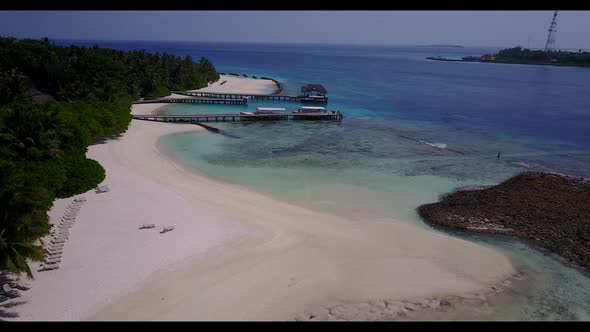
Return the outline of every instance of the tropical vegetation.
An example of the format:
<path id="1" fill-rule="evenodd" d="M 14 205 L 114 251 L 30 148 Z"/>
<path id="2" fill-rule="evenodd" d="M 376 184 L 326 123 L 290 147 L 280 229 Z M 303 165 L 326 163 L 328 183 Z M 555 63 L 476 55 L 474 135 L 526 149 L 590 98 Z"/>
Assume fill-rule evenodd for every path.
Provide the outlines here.
<path id="1" fill-rule="evenodd" d="M 499 51 L 495 58 L 495 62 L 515 63 L 534 64 L 546 64 L 572 66 L 590 66 L 590 52 L 584 52 L 580 49 L 578 52 L 560 51 L 555 51 L 547 52 L 543 50 L 530 50 L 519 46 L 512 48 L 506 49 Z"/>
<path id="2" fill-rule="evenodd" d="M 50 226 L 47 213 L 56 198 L 64 198 L 90 190 L 104 180 L 105 172 L 98 162 L 85 157 L 88 146 L 101 140 L 124 132 L 131 120 L 130 102 L 142 98 L 155 98 L 168 95 L 170 90 L 195 89 L 206 86 L 207 82 L 219 79 L 219 75 L 209 60 L 202 58 L 196 62 L 189 57 L 182 58 L 168 54 L 151 54 L 144 51 L 127 52 L 97 47 L 59 46 L 47 40 L 19 40 L 12 38 L 0 38 L 0 269 L 18 273 L 24 272 L 32 277 L 27 260 L 41 261 L 44 255 L 36 241 L 50 232 Z M 42 102 L 30 96 L 45 95 Z"/>

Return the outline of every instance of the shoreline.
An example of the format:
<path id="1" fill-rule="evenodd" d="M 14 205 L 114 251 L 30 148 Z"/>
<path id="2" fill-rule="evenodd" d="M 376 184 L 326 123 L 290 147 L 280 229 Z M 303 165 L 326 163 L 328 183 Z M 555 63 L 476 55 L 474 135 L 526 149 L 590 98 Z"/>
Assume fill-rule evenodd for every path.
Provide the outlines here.
<path id="1" fill-rule="evenodd" d="M 516 274 L 509 258 L 494 249 L 393 220 L 359 225 L 343 218 L 295 206 L 242 187 L 221 182 L 189 169 L 157 147 L 162 138 L 177 133 L 205 129 L 189 124 L 154 123 L 133 120 L 122 138 L 89 148 L 88 156 L 102 164 L 107 172 L 106 182 L 112 190 L 104 194 L 86 193 L 90 207 L 84 206 L 65 249 L 63 267 L 56 271 L 36 273 L 35 285 L 27 293 L 27 300 L 36 300 L 13 308 L 21 314 L 20 319 L 47 320 L 283 320 L 299 319 L 301 313 L 333 303 L 362 303 L 376 299 L 388 299 L 392 302 L 413 299 L 478 294 Z M 171 217 L 176 220 L 176 230 L 166 234 L 137 230 L 137 226 L 152 220 L 159 224 L 170 224 Z M 375 308 L 363 306 L 338 319 L 371 319 Z M 135 113 L 154 112 L 164 104 L 133 105 Z M 104 267 L 110 260 L 118 261 L 110 270 Z M 120 228 L 125 224 L 130 227 L 127 231 Z M 146 235 L 142 240 L 132 238 Z"/>
<path id="2" fill-rule="evenodd" d="M 513 301 L 514 297 L 518 295 L 518 289 L 524 287 L 526 276 L 516 269 L 513 274 L 488 285 L 484 288 L 469 292 L 459 294 L 439 295 L 431 297 L 401 299 L 397 298 L 373 298 L 363 302 L 335 301 L 303 310 L 287 320 L 300 321 L 333 321 L 352 320 L 389 321 L 393 320 L 408 321 L 422 321 L 458 319 L 477 320 L 478 316 L 484 312 L 489 313 L 495 310 L 492 306 L 496 306 Z M 355 222 L 354 218 L 332 214 L 328 212 L 292 203 L 265 193 L 259 192 L 239 184 L 209 175 L 177 156 L 162 143 L 166 139 L 175 135 L 181 135 L 187 132 L 179 132 L 163 136 L 158 139 L 157 147 L 162 154 L 187 171 L 223 184 L 231 186 L 238 186 L 242 189 L 287 204 L 292 205 L 318 213 L 346 219 L 351 222 Z M 458 231 L 450 233 L 447 230 L 446 234 L 454 237 Z M 208 134 L 204 132 L 200 134 Z"/>
<path id="3" fill-rule="evenodd" d="M 218 256 L 215 264 L 206 258 L 200 257 L 196 258 L 186 266 L 172 273 L 175 277 L 169 276 L 154 277 L 142 291 L 130 295 L 126 298 L 122 298 L 111 307 L 106 307 L 98 314 L 90 318 L 93 319 L 127 319 L 120 316 L 120 312 L 126 312 L 126 316 L 132 313 L 128 310 L 133 310 L 133 319 L 169 319 L 174 320 L 178 319 L 182 320 L 189 319 L 202 319 L 207 320 L 211 319 L 215 320 L 220 319 L 239 319 L 254 319 L 273 320 L 278 319 L 282 320 L 297 319 L 301 317 L 296 313 L 302 311 L 309 310 L 310 305 L 302 306 L 297 310 L 288 310 L 288 313 L 283 313 L 282 318 L 278 318 L 272 315 L 266 316 L 267 312 L 260 312 L 255 315 L 251 316 L 243 312 L 244 316 L 227 314 L 224 310 L 212 312 L 208 315 L 201 313 L 195 316 L 190 315 L 186 312 L 182 312 L 172 313 L 177 310 L 159 308 L 157 304 L 151 307 L 143 308 L 144 311 L 148 309 L 149 313 L 143 312 L 139 312 L 134 308 L 145 303 L 152 303 L 157 299 L 146 294 L 155 294 L 158 290 L 185 289 L 193 287 L 195 294 L 202 292 L 202 288 L 197 286 L 190 285 L 199 282 L 187 277 L 192 275 L 194 277 L 202 275 L 202 270 L 201 266 L 210 264 L 219 265 L 219 257 L 231 257 L 234 255 L 242 256 L 244 249 L 248 250 L 247 247 L 252 245 L 258 241 L 249 239 L 239 244 L 229 244 L 227 248 L 223 249 L 218 253 L 212 256 Z M 208 183 L 212 182 L 227 189 L 239 191 L 246 191 L 250 195 L 262 196 L 262 199 L 266 200 L 271 199 L 246 188 L 239 188 L 226 183 L 220 183 L 213 179 L 205 178 Z M 174 302 L 187 301 L 191 304 L 186 303 L 181 307 L 188 307 L 193 308 L 198 307 L 205 308 L 206 304 L 202 303 L 199 307 L 200 300 L 190 299 L 179 295 Z M 194 176 L 199 177 L 203 176 L 189 166 L 180 163 L 176 160 L 171 160 L 177 167 L 184 168 Z M 510 272 L 506 272 L 500 280 L 495 280 L 489 284 L 482 285 L 481 289 L 485 289 L 498 282 L 504 282 L 506 278 L 514 275 L 514 271 L 510 268 Z M 302 210 L 306 213 L 320 216 L 332 219 L 338 219 L 340 224 L 344 220 L 334 216 L 326 216 L 314 211 L 306 211 L 302 208 L 293 206 L 292 208 L 298 210 Z M 174 287 L 169 284 L 168 280 L 174 280 L 180 284 Z M 325 304 L 325 300 L 315 301 L 315 306 Z M 210 297 L 210 301 L 215 302 L 217 296 Z M 475 287 L 471 290 L 477 292 L 481 287 Z M 274 202 L 283 206 L 285 202 Z M 275 234 L 270 242 L 275 241 L 276 236 Z M 466 294 L 467 299 L 474 295 Z M 180 304 L 175 304 L 173 307 L 178 308 Z M 165 136 L 157 138 L 159 142 Z M 365 312 L 368 318 L 371 315 L 367 312 Z M 380 223 L 379 227 L 384 226 L 384 223 Z M 350 223 L 344 222 L 345 225 L 351 225 Z M 218 291 L 224 292 L 223 288 Z M 212 305 L 209 301 L 207 306 Z M 162 152 L 164 156 L 167 152 Z M 263 240 L 263 245 L 267 243 Z M 226 265 L 221 262 L 221 266 Z M 230 253 L 233 249 L 234 253 Z M 443 292 L 438 294 L 445 294 Z M 260 225 L 255 222 L 254 224 Z M 158 316 L 160 314 L 164 316 Z"/>

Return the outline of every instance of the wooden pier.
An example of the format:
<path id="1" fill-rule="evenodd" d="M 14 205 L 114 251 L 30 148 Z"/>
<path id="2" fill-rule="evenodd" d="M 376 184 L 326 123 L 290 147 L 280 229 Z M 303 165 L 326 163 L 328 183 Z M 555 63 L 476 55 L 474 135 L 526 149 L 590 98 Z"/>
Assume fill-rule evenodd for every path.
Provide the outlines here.
<path id="1" fill-rule="evenodd" d="M 246 94 L 224 93 L 201 92 L 197 91 L 174 91 L 171 93 L 193 97 L 205 98 L 209 98 L 229 100 L 242 100 L 240 99 L 255 101 L 275 101 L 298 102 L 305 101 L 310 99 L 304 96 L 273 95 L 255 94 Z M 318 99 L 317 102 L 322 103 L 327 102 L 327 96 L 323 99 Z"/>
<path id="2" fill-rule="evenodd" d="M 167 122 L 195 123 L 200 122 L 225 122 L 248 121 L 274 121 L 297 120 L 341 120 L 343 117 L 342 113 L 328 111 L 330 112 L 318 112 L 302 113 L 298 112 L 277 114 L 210 114 L 188 115 L 132 115 L 133 119 L 150 121 Z"/>
<path id="3" fill-rule="evenodd" d="M 207 97 L 203 98 L 163 98 L 151 100 L 144 100 L 133 102 L 133 104 L 163 103 L 186 103 L 209 104 L 215 104 L 238 105 L 243 105 L 247 104 L 247 100 L 244 98 L 240 99 L 218 98 L 210 98 Z"/>

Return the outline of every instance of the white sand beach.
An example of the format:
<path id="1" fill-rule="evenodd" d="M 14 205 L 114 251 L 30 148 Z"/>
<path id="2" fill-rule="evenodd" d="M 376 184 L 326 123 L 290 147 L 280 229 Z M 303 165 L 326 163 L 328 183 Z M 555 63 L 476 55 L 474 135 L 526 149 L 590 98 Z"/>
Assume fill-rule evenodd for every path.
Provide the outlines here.
<path id="1" fill-rule="evenodd" d="M 128 163 L 133 157 L 120 149 L 121 145 L 135 144 L 144 145 L 140 142 L 132 143 L 126 138 L 106 143 L 89 147 L 88 157 L 99 161 L 106 171 L 106 179 L 103 183 L 109 186 L 109 192 L 96 194 L 94 190 L 82 194 L 88 199 L 82 206 L 65 245 L 61 264 L 59 270 L 38 272 L 36 263 L 34 270 L 35 279 L 30 290 L 21 292 L 22 296 L 13 301 L 25 302 L 6 311 L 17 311 L 20 320 L 78 320 L 92 312 L 93 308 L 103 306 L 137 286 L 151 274 L 184 259 L 201 253 L 230 239 L 236 239 L 241 233 L 241 226 L 227 223 L 211 213 L 209 208 L 197 207 L 174 191 L 172 187 L 162 187 L 159 182 L 167 182 L 165 173 L 161 178 L 146 178 L 147 173 L 136 172 Z M 151 172 L 158 173 L 161 166 L 168 164 L 154 147 L 155 141 L 148 144 L 149 148 L 143 151 L 151 155 L 150 159 L 134 160 L 144 164 L 141 168 L 151 168 Z M 65 207 L 73 199 L 61 199 L 56 201 L 50 213 L 51 220 L 55 222 L 61 218 Z M 183 130 L 195 130 L 198 126 L 163 126 L 161 134 Z M 163 234 L 158 233 L 162 226 L 175 225 L 174 231 Z M 157 228 L 141 230 L 137 229 L 143 224 L 155 224 Z M 156 108 L 156 104 L 136 105 L 143 109 Z M 133 123 L 128 134 L 142 129 Z"/>
<path id="2" fill-rule="evenodd" d="M 188 90 L 193 91 L 217 93 L 251 94 L 255 95 L 258 94 L 271 94 L 277 91 L 278 87 L 272 80 L 248 78 L 244 77 L 239 77 L 231 75 L 220 75 L 220 79 L 218 81 L 210 83 L 207 87 L 195 90 Z M 185 98 L 189 99 L 193 97 L 179 94 L 173 93 L 168 96 L 163 97 L 162 99 L 181 99 Z"/>
<path id="3" fill-rule="evenodd" d="M 220 75 L 220 79 L 218 81 L 214 82 L 207 87 L 197 90 L 192 90 L 195 91 L 218 93 L 257 94 L 271 94 L 276 91 L 278 87 L 272 80 L 247 78 L 230 75 Z"/>
<path id="4" fill-rule="evenodd" d="M 6 310 L 18 313 L 20 320 L 289 320 L 304 312 L 334 303 L 361 303 L 381 299 L 411 299 L 479 292 L 515 273 L 510 260 L 495 250 L 395 220 L 358 223 L 291 205 L 245 188 L 211 179 L 186 168 L 165 155 L 158 147 L 160 138 L 170 134 L 200 129 L 204 135 L 212 135 L 195 125 L 149 122 L 133 120 L 127 132 L 119 139 L 89 147 L 88 156 L 100 162 L 106 170 L 109 192 L 97 194 L 93 191 L 86 193 L 87 201 L 82 207 L 64 250 L 63 260 L 58 271 L 36 272 L 33 287 L 15 301 L 26 302 Z M 134 105 L 134 113 L 153 112 L 158 104 Z M 51 212 L 52 219 L 59 216 L 68 200 L 58 200 Z M 351 319 L 366 319 L 370 313 L 359 309 Z M 158 225 L 157 229 L 137 230 L 145 222 Z M 160 226 L 175 225 L 174 231 L 159 234 Z"/>

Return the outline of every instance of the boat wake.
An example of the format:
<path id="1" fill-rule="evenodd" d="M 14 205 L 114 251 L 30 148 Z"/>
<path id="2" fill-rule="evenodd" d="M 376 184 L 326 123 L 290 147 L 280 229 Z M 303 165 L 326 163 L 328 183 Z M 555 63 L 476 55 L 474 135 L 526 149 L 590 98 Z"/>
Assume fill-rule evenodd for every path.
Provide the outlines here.
<path id="1" fill-rule="evenodd" d="M 429 142 L 422 140 L 417 140 L 420 142 L 427 145 L 438 148 L 445 149 L 447 148 L 447 144 L 446 143 L 442 143 L 434 142 L 436 143 Z"/>

